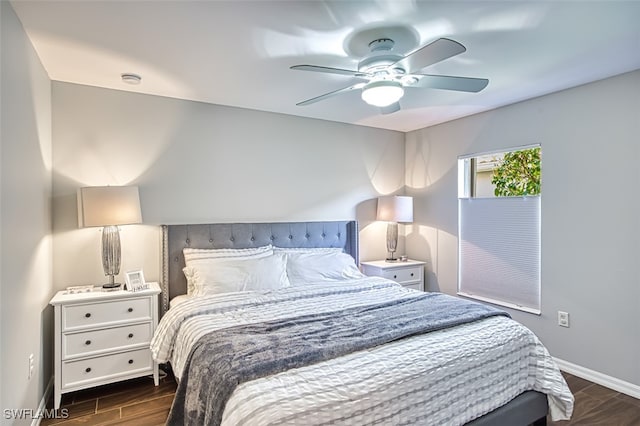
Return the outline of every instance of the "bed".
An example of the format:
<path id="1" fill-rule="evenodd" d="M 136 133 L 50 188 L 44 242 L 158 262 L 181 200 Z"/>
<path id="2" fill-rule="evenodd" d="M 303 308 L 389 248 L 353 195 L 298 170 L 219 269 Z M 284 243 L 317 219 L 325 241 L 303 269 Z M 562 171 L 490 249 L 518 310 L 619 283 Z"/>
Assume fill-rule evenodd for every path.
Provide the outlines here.
<path id="1" fill-rule="evenodd" d="M 170 364 L 179 383 L 168 424 L 306 424 L 543 425 L 549 412 L 554 420 L 570 418 L 574 400 L 555 363 L 533 333 L 494 308 L 440 294 L 416 292 L 382 278 L 361 276 L 355 266 L 358 260 L 358 230 L 356 221 L 179 225 L 163 226 L 162 318 L 151 345 L 154 360 Z M 185 269 L 185 255 L 195 266 L 199 256 L 210 252 L 261 253 L 249 262 L 259 273 L 259 289 L 229 288 L 234 291 L 193 293 L 191 268 Z M 221 265 L 235 267 L 242 262 L 225 260 L 214 268 L 216 273 L 235 270 L 219 269 Z M 284 284 L 268 284 L 282 279 L 283 269 L 291 280 Z M 208 269 L 200 269 L 202 279 Z"/>

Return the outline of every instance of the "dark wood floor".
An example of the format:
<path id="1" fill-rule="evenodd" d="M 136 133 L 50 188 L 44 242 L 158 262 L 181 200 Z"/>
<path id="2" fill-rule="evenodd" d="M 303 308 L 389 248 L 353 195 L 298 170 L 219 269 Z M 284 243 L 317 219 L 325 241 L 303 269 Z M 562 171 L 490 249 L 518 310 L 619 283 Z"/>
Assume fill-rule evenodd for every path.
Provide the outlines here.
<path id="1" fill-rule="evenodd" d="M 177 385 L 173 376 L 169 373 L 166 377 L 162 378 L 159 386 L 155 387 L 151 376 L 134 379 L 90 389 L 63 394 L 58 419 L 43 419 L 41 426 L 52 425 L 68 426 L 77 425 L 132 425 L 141 426 L 164 425 L 169 412 Z M 51 400 L 47 406 L 52 407 L 53 403 Z M 64 409 L 68 410 L 64 416 Z"/>
<path id="2" fill-rule="evenodd" d="M 60 426 L 83 425 L 132 425 L 141 426 L 164 425 L 175 393 L 176 385 L 174 377 L 170 374 L 161 380 L 159 387 L 154 387 L 152 377 L 136 379 L 63 395 L 61 408 L 68 410 L 68 418 L 42 420 L 42 426 L 55 424 Z M 574 415 L 570 421 L 552 422 L 549 418 L 548 425 L 633 426 L 640 426 L 640 400 L 617 392 L 572 375 L 564 374 L 576 400 Z"/>
<path id="3" fill-rule="evenodd" d="M 575 402 L 573 415 L 570 421 L 551 422 L 549 418 L 548 425 L 577 425 L 610 426 L 640 426 L 640 400 L 566 373 L 562 373 L 575 397 Z"/>

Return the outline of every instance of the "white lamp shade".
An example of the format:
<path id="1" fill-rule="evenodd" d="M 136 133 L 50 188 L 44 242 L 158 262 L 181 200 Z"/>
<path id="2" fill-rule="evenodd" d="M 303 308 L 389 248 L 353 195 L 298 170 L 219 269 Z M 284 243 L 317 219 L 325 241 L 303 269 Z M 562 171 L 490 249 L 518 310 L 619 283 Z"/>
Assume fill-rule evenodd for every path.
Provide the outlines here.
<path id="1" fill-rule="evenodd" d="M 79 227 L 96 227 L 142 223 L 142 218 L 139 197 L 139 191 L 137 186 L 101 186 L 99 187 L 87 187 L 79 188 L 77 192 L 78 216 L 78 221 Z"/>
<path id="2" fill-rule="evenodd" d="M 377 209 L 377 220 L 392 222 L 403 222 L 408 223 L 413 222 L 413 197 L 407 196 L 384 196 L 378 198 Z"/>
<path id="3" fill-rule="evenodd" d="M 396 102 L 401 99 L 405 91 L 399 82 L 383 80 L 381 81 L 375 81 L 368 84 L 363 88 L 361 96 L 365 102 L 371 105 L 379 107 L 386 107 Z"/>

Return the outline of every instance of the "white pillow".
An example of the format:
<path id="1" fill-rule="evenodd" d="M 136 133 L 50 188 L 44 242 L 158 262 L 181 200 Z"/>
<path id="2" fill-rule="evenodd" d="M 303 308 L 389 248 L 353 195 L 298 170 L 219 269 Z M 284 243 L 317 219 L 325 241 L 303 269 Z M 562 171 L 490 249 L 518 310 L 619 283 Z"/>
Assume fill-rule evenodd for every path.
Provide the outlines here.
<path id="1" fill-rule="evenodd" d="M 279 252 L 287 254 L 292 253 L 343 253 L 343 249 L 334 247 L 321 247 L 317 248 L 313 247 L 307 248 L 289 248 L 279 247 L 273 246 L 274 254 Z"/>
<path id="2" fill-rule="evenodd" d="M 270 245 L 252 248 L 238 249 L 230 249 L 226 248 L 220 249 L 206 249 L 184 248 L 183 251 L 186 266 L 189 266 L 190 262 L 194 260 L 218 258 L 228 258 L 251 257 L 259 255 L 267 256 L 273 254 L 273 246 Z"/>
<path id="3" fill-rule="evenodd" d="M 184 268 L 185 275 L 191 278 L 194 287 L 192 296 L 197 296 L 242 291 L 264 291 L 286 287 L 290 285 L 287 277 L 285 256 L 281 254 L 275 254 L 267 257 L 250 258 L 246 259 L 228 258 L 209 259 L 205 261 L 193 262 L 191 266 Z"/>
<path id="4" fill-rule="evenodd" d="M 286 265 L 288 277 L 292 286 L 298 286 L 320 281 L 339 281 L 364 277 L 357 267 L 353 258 L 348 254 L 341 252 L 291 252 L 287 254 L 287 260 Z"/>
<path id="5" fill-rule="evenodd" d="M 269 245 L 260 247 L 241 249 L 206 249 L 184 248 L 183 253 L 186 267 L 192 266 L 196 262 L 206 261 L 212 259 L 226 258 L 243 259 L 265 257 L 273 255 L 273 245 Z M 185 267 L 183 270 L 187 281 L 187 294 L 192 295 L 194 291 L 194 285 L 192 279 L 192 271 L 186 271 Z"/>

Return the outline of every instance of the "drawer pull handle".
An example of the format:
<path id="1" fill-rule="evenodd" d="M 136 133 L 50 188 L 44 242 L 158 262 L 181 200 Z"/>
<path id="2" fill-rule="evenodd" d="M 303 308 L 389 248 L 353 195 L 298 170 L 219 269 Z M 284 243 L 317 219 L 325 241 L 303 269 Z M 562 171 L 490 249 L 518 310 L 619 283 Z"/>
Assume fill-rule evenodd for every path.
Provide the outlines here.
<path id="1" fill-rule="evenodd" d="M 397 277 L 397 275 L 394 275 L 394 279 L 398 278 Z"/>
<path id="2" fill-rule="evenodd" d="M 129 364 L 133 364 L 134 362 L 131 358 L 128 362 Z"/>
<path id="3" fill-rule="evenodd" d="M 129 307 L 131 308 L 128 308 L 128 312 L 130 313 L 133 312 L 133 308 Z"/>
<path id="4" fill-rule="evenodd" d="M 86 373 L 90 373 L 91 372 L 91 368 L 89 367 L 88 366 L 85 370 Z"/>
<path id="5" fill-rule="evenodd" d="M 411 275 L 412 278 L 414 275 L 414 273 L 409 274 Z"/>
<path id="6" fill-rule="evenodd" d="M 90 345 L 91 344 L 91 340 L 86 340 L 85 343 L 85 345 Z"/>
<path id="7" fill-rule="evenodd" d="M 85 316 L 86 318 L 90 318 L 91 317 L 91 313 L 86 313 Z"/>
<path id="8" fill-rule="evenodd" d="M 134 334 L 133 336 L 133 333 L 130 333 L 128 336 L 128 338 L 133 338 Z"/>

